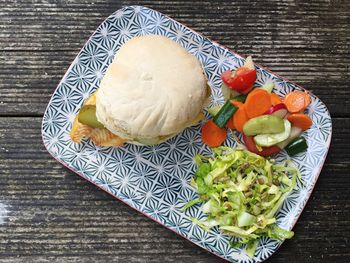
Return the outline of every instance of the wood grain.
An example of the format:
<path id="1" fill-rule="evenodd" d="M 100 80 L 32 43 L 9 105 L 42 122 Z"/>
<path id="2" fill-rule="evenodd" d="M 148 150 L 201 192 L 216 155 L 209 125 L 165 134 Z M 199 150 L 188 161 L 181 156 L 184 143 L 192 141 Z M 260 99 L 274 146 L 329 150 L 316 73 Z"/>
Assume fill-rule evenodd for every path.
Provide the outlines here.
<path id="1" fill-rule="evenodd" d="M 270 1 L 258 3 L 251 1 L 234 2 L 210 1 L 171 1 L 165 2 L 139 1 L 139 3 L 158 10 L 185 24 L 212 39 L 242 54 L 251 54 L 261 64 L 314 92 L 331 108 L 332 115 L 339 117 L 350 116 L 350 107 L 343 107 L 339 101 L 350 104 L 350 91 L 348 85 L 350 58 L 349 47 L 350 25 L 349 21 L 350 9 L 349 3 L 319 1 L 313 4 L 290 1 Z M 59 81 L 80 49 L 104 18 L 122 6 L 132 4 L 131 1 L 93 1 L 25 1 L 5 1 L 0 11 L 0 97 L 0 115 L 13 116 L 25 115 L 36 116 L 42 115 L 47 101 L 53 92 Z"/>
<path id="2" fill-rule="evenodd" d="M 350 262 L 350 207 L 349 202 L 350 172 L 350 106 L 349 70 L 350 60 L 349 44 L 350 36 L 350 1 L 333 0 L 301 1 L 297 0 L 239 1 L 179 1 L 47 0 L 2 0 L 0 6 L 0 217 L 5 219 L 0 226 L 0 262 L 222 262 L 221 260 L 155 223 L 77 176 L 51 158 L 42 144 L 40 132 L 41 118 L 51 95 L 70 64 L 90 35 L 109 14 L 125 5 L 140 4 L 153 8 L 185 24 L 206 36 L 244 55 L 252 54 L 257 62 L 311 90 L 326 103 L 333 117 L 333 137 L 330 152 L 311 198 L 294 229 L 297 235 L 291 240 L 286 241 L 280 249 L 268 262 Z"/>
<path id="3" fill-rule="evenodd" d="M 84 261 L 95 260 L 105 262 L 109 259 L 120 262 L 150 262 L 155 261 L 178 262 L 220 262 L 219 259 L 169 231 L 98 189 L 60 165 L 49 156 L 41 142 L 40 128 L 41 118 L 30 118 L 8 117 L 0 119 L 0 160 L 0 186 L 1 200 L 8 206 L 9 214 L 5 224 L 0 225 L 0 258 L 12 259 L 16 256 L 22 256 L 29 260 L 40 261 L 48 258 L 66 262 L 75 260 Z M 349 219 L 350 210 L 348 190 L 350 179 L 347 175 L 350 170 L 348 136 L 350 132 L 350 119 L 337 118 L 333 120 L 334 130 L 334 138 L 332 147 L 314 193 L 295 228 L 296 236 L 291 240 L 286 241 L 278 253 L 271 258 L 271 262 L 284 262 L 288 257 L 288 262 L 298 262 L 302 259 L 307 259 L 311 262 L 316 262 L 337 259 L 341 260 L 350 256 L 348 246 L 350 231 Z"/>

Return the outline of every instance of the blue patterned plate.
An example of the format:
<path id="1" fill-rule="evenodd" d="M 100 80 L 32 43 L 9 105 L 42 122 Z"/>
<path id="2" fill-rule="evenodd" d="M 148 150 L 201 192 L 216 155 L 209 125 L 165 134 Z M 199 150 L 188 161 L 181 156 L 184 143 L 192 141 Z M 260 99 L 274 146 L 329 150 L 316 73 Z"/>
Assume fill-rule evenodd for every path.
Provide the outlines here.
<path id="1" fill-rule="evenodd" d="M 220 74 L 225 70 L 239 67 L 243 62 L 243 58 L 164 15 L 148 8 L 137 6 L 130 6 L 117 11 L 104 21 L 86 43 L 60 82 L 49 103 L 44 116 L 42 126 L 43 141 L 50 154 L 57 160 L 76 173 L 130 206 L 203 248 L 227 260 L 234 262 L 257 262 L 265 260 L 278 249 L 282 242 L 266 238 L 261 239 L 254 257 L 250 260 L 244 249 L 233 248 L 229 246 L 230 237 L 223 235 L 216 229 L 206 232 L 190 221 L 189 217 L 204 218 L 199 205 L 189 209 L 184 213 L 179 211 L 187 201 L 196 198 L 196 193 L 189 185 L 189 180 L 193 175 L 195 168 L 192 158 L 195 154 L 211 154 L 211 150 L 202 144 L 200 136 L 200 125 L 189 128 L 177 136 L 157 146 L 147 147 L 128 145 L 124 148 L 98 147 L 88 141 L 76 145 L 70 140 L 69 133 L 73 120 L 83 102 L 98 86 L 115 53 L 126 41 L 134 36 L 150 34 L 164 35 L 176 41 L 197 57 L 202 64 L 212 90 L 212 105 L 222 104 L 223 100 L 220 89 L 221 83 Z M 304 183 L 287 198 L 277 215 L 278 223 L 281 227 L 291 229 L 300 215 L 314 187 L 326 157 L 331 138 L 332 129 L 330 116 L 325 104 L 312 94 L 312 102 L 308 113 L 313 121 L 313 126 L 304 134 L 308 140 L 309 148 L 307 152 L 292 159 L 302 172 Z M 257 65 L 258 76 L 257 86 L 269 80 L 276 83 L 276 93 L 284 94 L 292 90 L 303 89 L 295 84 Z M 290 157 L 282 153 L 276 158 L 280 160 Z M 230 138 L 226 144 L 234 147 L 234 141 Z"/>

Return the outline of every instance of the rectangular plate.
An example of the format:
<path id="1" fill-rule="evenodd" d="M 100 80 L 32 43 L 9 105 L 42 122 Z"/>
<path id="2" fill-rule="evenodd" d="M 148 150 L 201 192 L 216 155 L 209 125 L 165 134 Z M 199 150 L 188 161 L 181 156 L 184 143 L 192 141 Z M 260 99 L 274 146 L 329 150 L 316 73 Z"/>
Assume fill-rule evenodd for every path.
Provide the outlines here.
<path id="1" fill-rule="evenodd" d="M 194 173 L 195 165 L 192 160 L 195 154 L 211 155 L 211 150 L 202 144 L 200 134 L 200 125 L 189 128 L 177 136 L 159 145 L 150 147 L 131 145 L 122 148 L 98 147 L 89 141 L 77 145 L 70 140 L 69 133 L 73 120 L 83 102 L 98 86 L 108 66 L 111 62 L 116 52 L 126 41 L 134 36 L 150 34 L 164 35 L 177 42 L 198 58 L 202 64 L 212 90 L 211 104 L 216 105 L 223 103 L 220 74 L 225 70 L 240 67 L 245 60 L 240 56 L 160 13 L 142 6 L 130 6 L 117 11 L 104 21 L 86 43 L 60 82 L 49 103 L 44 116 L 42 126 L 43 141 L 49 153 L 57 160 L 76 173 L 130 206 L 203 248 L 227 260 L 234 262 L 257 262 L 265 260 L 279 248 L 281 242 L 267 238 L 261 238 L 253 260 L 246 255 L 245 249 L 233 248 L 229 246 L 230 237 L 223 235 L 216 228 L 207 233 L 190 221 L 189 217 L 201 218 L 205 216 L 200 210 L 200 205 L 196 205 L 183 213 L 179 211 L 187 201 L 196 198 L 196 192 L 187 184 Z M 287 198 L 277 215 L 277 221 L 280 226 L 289 229 L 293 227 L 307 202 L 319 175 L 327 154 L 331 138 L 332 128 L 329 112 L 321 100 L 311 94 L 312 102 L 307 112 L 312 119 L 314 125 L 303 135 L 307 138 L 309 147 L 308 151 L 292 159 L 301 171 L 304 183 Z M 268 81 L 274 81 L 276 93 L 283 94 L 293 90 L 303 90 L 299 86 L 257 65 L 257 87 Z M 289 157 L 282 152 L 275 158 L 279 161 Z M 227 141 L 227 146 L 235 146 L 232 138 Z"/>

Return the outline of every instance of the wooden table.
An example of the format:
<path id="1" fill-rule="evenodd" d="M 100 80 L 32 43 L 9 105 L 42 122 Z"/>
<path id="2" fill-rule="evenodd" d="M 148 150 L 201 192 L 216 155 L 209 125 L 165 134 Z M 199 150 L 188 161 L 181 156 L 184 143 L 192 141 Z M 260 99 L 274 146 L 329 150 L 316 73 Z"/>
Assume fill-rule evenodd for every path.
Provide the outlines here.
<path id="1" fill-rule="evenodd" d="M 108 0 L 56 1 L 2 0 L 0 7 L 0 262 L 69 262 L 73 261 L 94 262 L 221 262 L 221 260 L 171 232 L 116 200 L 66 169 L 51 158 L 41 142 L 40 126 L 45 108 L 57 84 L 84 43 L 106 16 L 123 6 L 138 3 L 160 11 L 230 48 L 242 54 L 251 54 L 257 62 L 311 90 L 327 104 L 333 118 L 333 139 L 329 154 L 318 182 L 307 206 L 294 229 L 296 234 L 294 238 L 285 242 L 278 252 L 270 258 L 269 262 L 350 262 L 350 212 L 349 195 L 350 179 L 350 90 L 349 83 L 350 47 L 350 1 L 240 1 L 116 1 Z"/>

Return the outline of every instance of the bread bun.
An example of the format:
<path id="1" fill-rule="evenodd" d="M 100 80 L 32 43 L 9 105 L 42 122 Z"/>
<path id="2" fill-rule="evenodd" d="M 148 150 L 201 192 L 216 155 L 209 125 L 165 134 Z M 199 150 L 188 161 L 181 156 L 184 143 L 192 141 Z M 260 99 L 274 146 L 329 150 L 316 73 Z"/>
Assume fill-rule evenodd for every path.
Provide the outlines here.
<path id="1" fill-rule="evenodd" d="M 164 36 L 152 35 L 131 38 L 117 52 L 113 61 L 109 66 L 97 92 L 96 103 L 96 114 L 99 121 L 113 133 L 129 142 L 139 144 L 157 144 L 175 135 L 190 126 L 199 121 L 206 100 L 209 95 L 207 89 L 207 82 L 202 70 L 200 62 L 184 48 L 177 43 Z"/>

